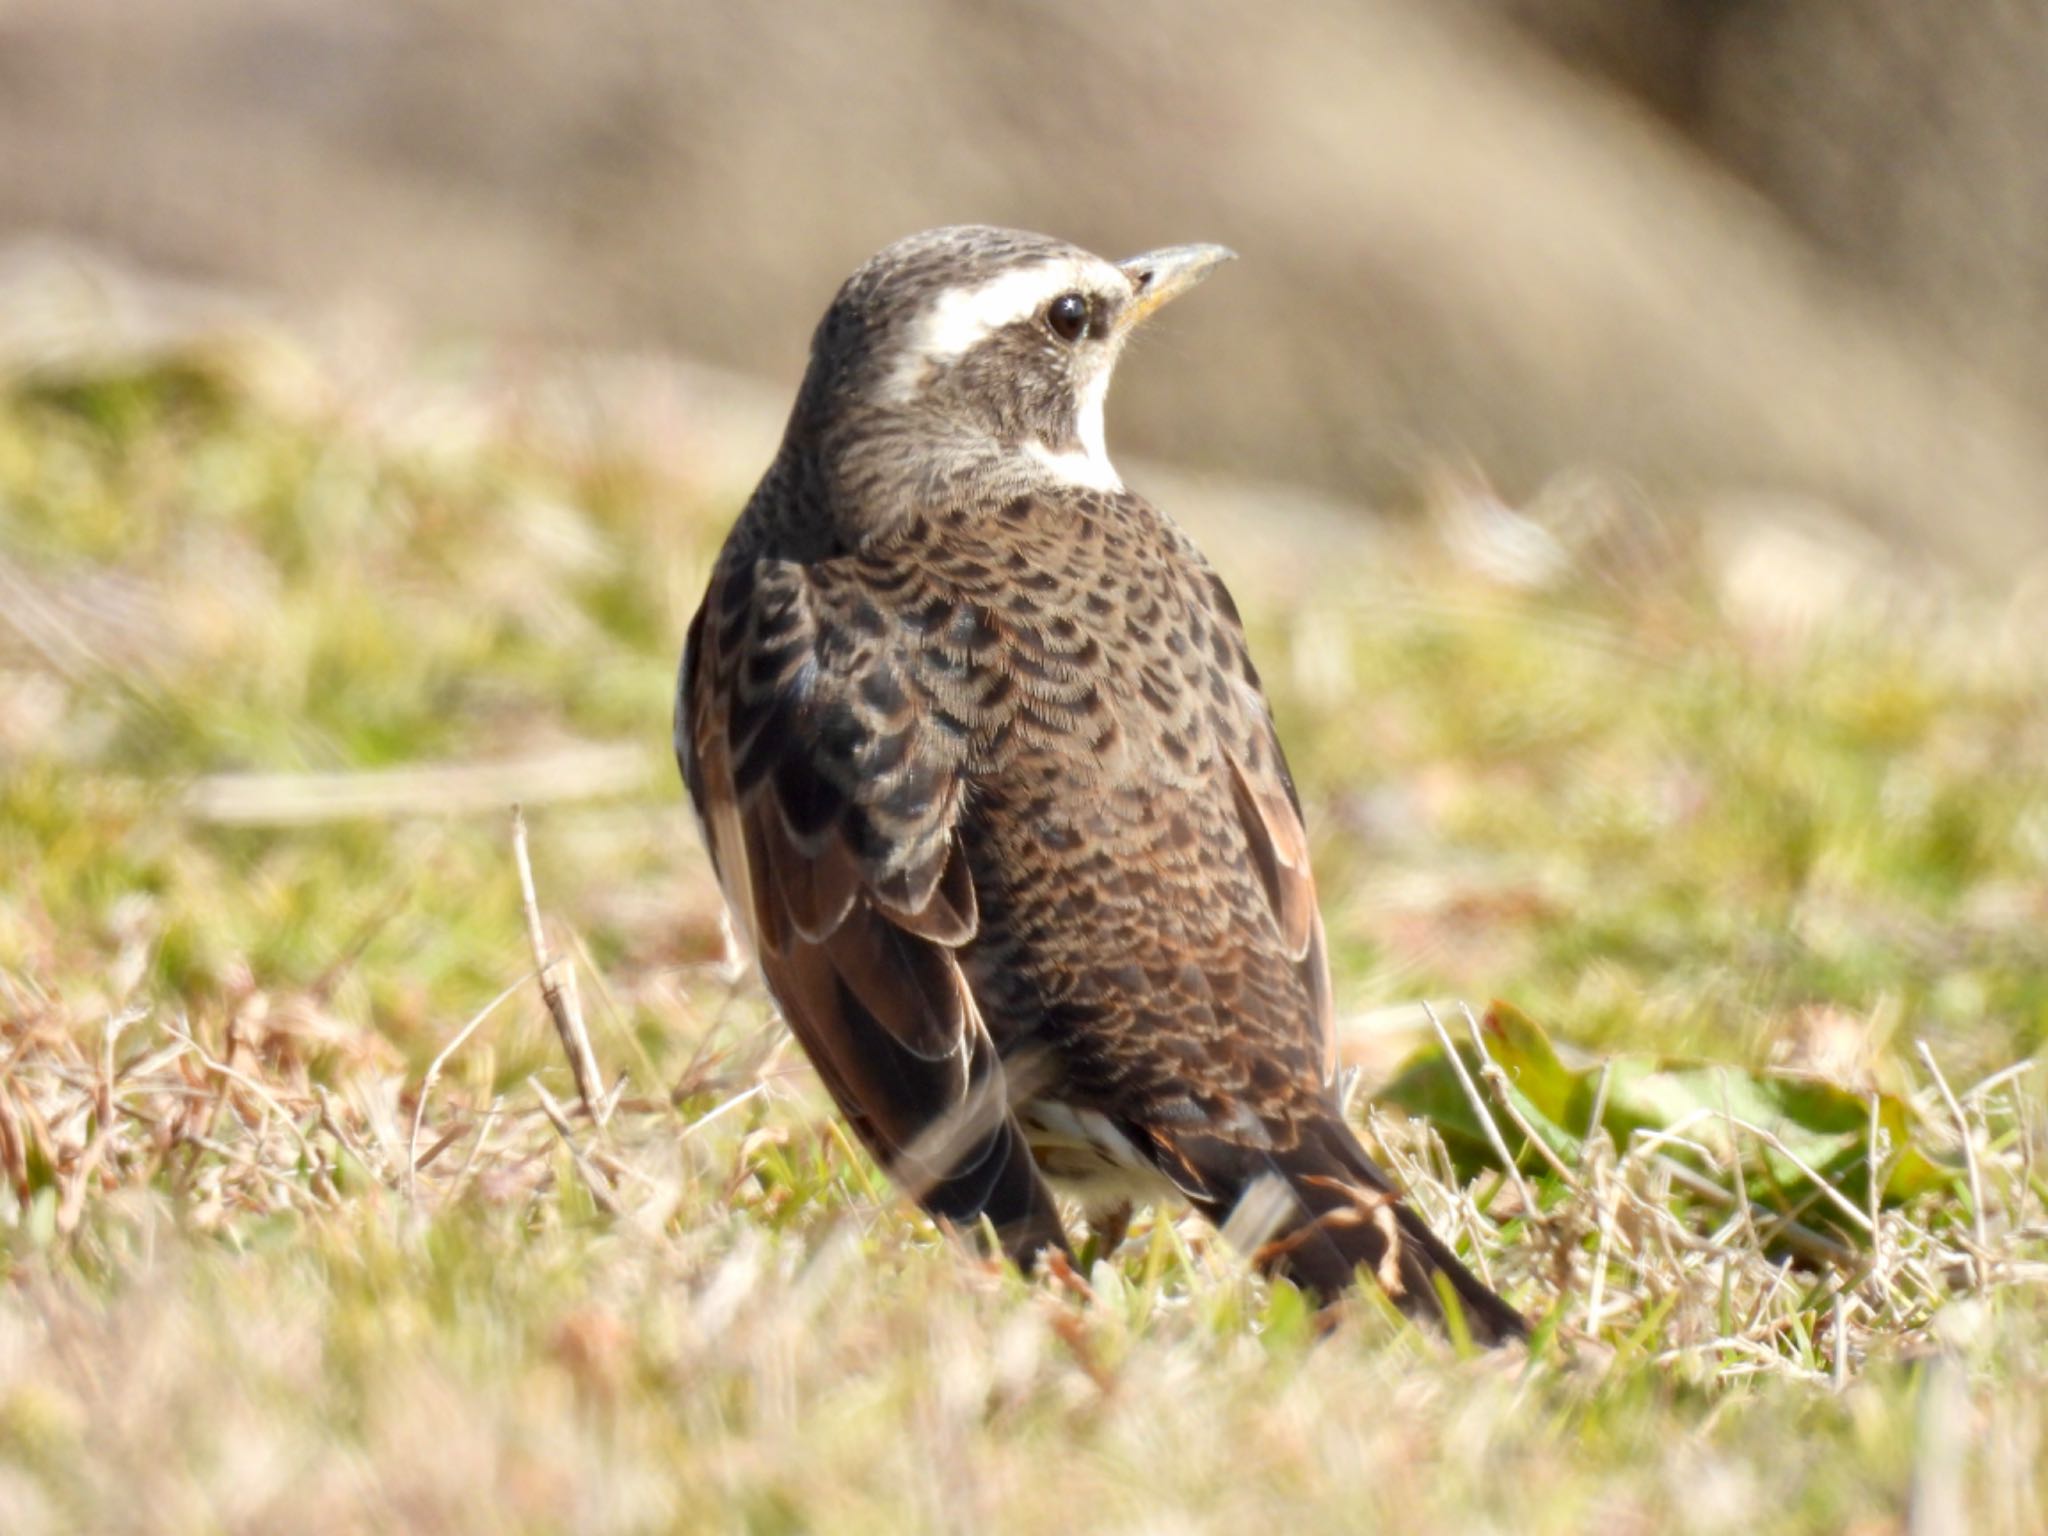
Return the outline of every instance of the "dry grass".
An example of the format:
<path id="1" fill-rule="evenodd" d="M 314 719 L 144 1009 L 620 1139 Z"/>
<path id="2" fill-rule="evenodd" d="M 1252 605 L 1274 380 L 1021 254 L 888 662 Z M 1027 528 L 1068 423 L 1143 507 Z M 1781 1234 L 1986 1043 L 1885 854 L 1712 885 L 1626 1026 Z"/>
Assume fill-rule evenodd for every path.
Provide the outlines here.
<path id="1" fill-rule="evenodd" d="M 262 368 L 213 342 L 0 386 L 0 751 L 0 1529 L 56 1530 L 1241 1529 L 1252 1523 L 1419 1530 L 2036 1530 L 2042 1524 L 2045 1238 L 2037 1048 L 2048 1023 L 2047 703 L 2020 616 L 1968 614 L 1857 582 L 1823 612 L 1799 609 L 1639 506 L 1557 535 L 1560 568 L 1529 572 L 1348 533 L 1284 561 L 1225 519 L 1197 529 L 1238 582 L 1308 797 L 1343 1000 L 1510 995 L 1601 1059 L 1648 1048 L 1805 1073 L 1905 1104 L 1903 1144 L 1874 1121 L 1861 1172 L 1787 1212 L 1755 1196 L 1801 1157 L 1791 1129 L 1711 1105 L 1560 1149 L 1533 1128 L 1508 1073 L 1475 1050 L 1466 1084 L 1493 1151 L 1470 1181 L 1429 1126 L 1368 1105 L 1405 1055 L 1436 1038 L 1419 1008 L 1346 1024 L 1360 1116 L 1430 1217 L 1543 1325 L 1532 1351 L 1470 1359 L 1358 1301 L 1330 1334 L 1197 1222 L 1153 1217 L 1077 1285 L 1031 1281 L 964 1255 L 905 1207 L 849 1144 L 751 985 L 726 970 L 715 902 L 661 756 L 671 652 L 729 503 L 613 438 L 533 432 L 530 399 L 487 368 L 434 384 L 467 435 L 393 437 L 387 404 L 414 375 L 338 381 L 331 361 L 266 332 Z M 1940 1176 L 1901 1204 L 1865 1196 L 1910 1149 Z M 1434 1016 L 1454 1044 L 1484 1038 L 1453 1004 Z M 528 858 L 500 796 L 534 806 Z"/>
<path id="2" fill-rule="evenodd" d="M 1971 1211 L 1842 1211 L 1869 1242 L 1843 1266 L 1805 1267 L 1766 1247 L 1740 1189 L 1672 1163 L 1661 1135 L 1531 1174 L 1533 1212 L 1505 1179 L 1461 1189 L 1427 1127 L 1372 1117 L 1378 1140 L 1418 1199 L 1543 1325 L 1532 1353 L 1464 1362 L 1365 1304 L 1322 1345 L 1291 1291 L 1268 1289 L 1198 1223 L 1148 1223 L 1076 1288 L 1024 1282 L 947 1247 L 891 1197 L 802 1082 L 750 1000 L 728 1027 L 708 1026 L 669 1096 L 626 1096 L 603 1126 L 558 1105 L 540 1074 L 508 1089 L 444 1088 L 334 1025 L 324 1081 L 306 1071 L 313 1014 L 247 1000 L 212 1041 L 162 1014 L 83 1021 L 14 987 L 7 998 L 0 1157 L 12 1195 L 13 1297 L 0 1311 L 0 1420 L 13 1447 L 0 1489 L 11 1529 L 508 1528 L 1060 1526 L 1224 1529 L 1283 1510 L 1336 1512 L 1413 1530 L 1490 1518 L 1520 1529 L 1733 1527 L 1772 1513 L 1796 1529 L 1937 1496 L 2000 1515 L 1993 1528 L 2028 1530 L 2039 1517 L 2037 1371 L 2045 1226 L 2026 1133 L 2041 1109 L 2019 1072 L 1960 1096 L 1988 1203 Z M 1776 1467 L 1782 1434 L 1862 1469 L 1817 1490 L 1811 1466 Z M 1930 1435 L 1927 1403 L 1948 1401 L 1979 1433 Z"/>

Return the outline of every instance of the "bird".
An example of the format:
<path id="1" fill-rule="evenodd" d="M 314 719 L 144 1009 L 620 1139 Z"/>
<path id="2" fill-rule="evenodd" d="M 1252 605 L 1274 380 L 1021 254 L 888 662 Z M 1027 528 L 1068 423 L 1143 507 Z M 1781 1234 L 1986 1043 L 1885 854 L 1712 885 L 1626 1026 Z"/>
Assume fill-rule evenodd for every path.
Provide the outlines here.
<path id="1" fill-rule="evenodd" d="M 1105 447 L 1105 397 L 1119 354 L 1138 326 L 1234 256 L 1219 244 L 1176 245 L 1117 262 L 1037 232 L 960 224 L 899 239 L 856 268 L 822 315 L 779 449 L 727 536 L 684 644 L 673 724 L 678 763 L 728 909 L 782 1017 L 867 1151 L 942 1225 L 991 1237 L 1021 1267 L 1073 1257 L 1059 1194 L 1114 1241 L 1135 1202 L 1187 1204 L 1222 1225 L 1241 1207 L 1263 1213 L 1259 1265 L 1334 1304 L 1365 1271 L 1403 1313 L 1487 1344 L 1526 1336 L 1527 1322 L 1432 1234 L 1347 1124 L 1334 1076 L 1333 994 L 1301 807 L 1232 595 L 1180 526 L 1124 484 Z"/>

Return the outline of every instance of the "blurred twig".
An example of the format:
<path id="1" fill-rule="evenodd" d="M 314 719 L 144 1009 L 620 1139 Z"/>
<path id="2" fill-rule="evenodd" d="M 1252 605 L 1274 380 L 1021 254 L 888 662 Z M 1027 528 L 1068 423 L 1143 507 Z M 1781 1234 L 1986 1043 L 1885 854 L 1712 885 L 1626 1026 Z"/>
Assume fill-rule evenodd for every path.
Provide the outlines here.
<path id="1" fill-rule="evenodd" d="M 1980 1291 L 1988 1285 L 1990 1277 L 1990 1249 L 1985 1214 L 1983 1184 L 1971 1125 L 1925 1039 L 1915 1041 L 1917 1052 L 1932 1076 L 1939 1093 L 1954 1120 L 1961 1144 L 1971 1199 L 1972 1231 L 1974 1240 L 1971 1258 L 1973 1275 Z"/>
<path id="2" fill-rule="evenodd" d="M 1515 1157 L 1510 1153 L 1484 1098 L 1468 1073 L 1447 1030 L 1432 1006 L 1425 1002 L 1422 1008 L 1439 1039 L 1446 1056 L 1496 1156 L 1513 1181 L 1523 1210 L 1532 1213 L 1539 1209 L 1519 1170 Z"/>
<path id="3" fill-rule="evenodd" d="M 300 825 L 350 819 L 485 813 L 511 802 L 526 803 L 599 798 L 632 790 L 646 777 L 647 760 L 640 748 L 620 745 L 583 745 L 536 757 L 497 763 L 426 764 L 383 772 L 213 775 L 194 781 L 182 800 L 186 813 L 201 821 L 233 825 Z"/>
<path id="4" fill-rule="evenodd" d="M 537 900 L 528 847 L 527 829 L 522 807 L 513 806 L 513 845 L 529 939 L 545 1003 L 569 1061 L 577 1092 L 586 1115 L 600 1127 L 607 1121 L 610 1104 L 587 1032 L 576 987 L 573 966 L 556 970 L 557 961 L 549 954 Z"/>
<path id="5" fill-rule="evenodd" d="M 475 1013 L 433 1059 L 424 1074 L 415 1104 L 407 1146 L 407 1198 L 417 1200 L 417 1172 L 423 1161 L 418 1153 L 418 1143 L 429 1097 L 445 1064 L 495 1010 L 535 973 L 530 972 L 516 979 Z M 429 1154 L 437 1153 L 445 1144 L 445 1138 Z"/>

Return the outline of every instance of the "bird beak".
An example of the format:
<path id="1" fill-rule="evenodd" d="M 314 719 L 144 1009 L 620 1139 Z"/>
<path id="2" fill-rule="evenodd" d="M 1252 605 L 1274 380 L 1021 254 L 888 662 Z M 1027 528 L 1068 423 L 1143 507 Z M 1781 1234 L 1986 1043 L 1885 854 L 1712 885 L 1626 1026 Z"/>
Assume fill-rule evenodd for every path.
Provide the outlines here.
<path id="1" fill-rule="evenodd" d="M 1235 259 L 1236 253 L 1224 246 L 1212 244 L 1192 244 L 1159 249 L 1129 259 L 1117 264 L 1133 288 L 1134 299 L 1123 311 L 1118 322 L 1118 332 L 1128 333 L 1163 305 L 1192 288 L 1220 264 Z"/>

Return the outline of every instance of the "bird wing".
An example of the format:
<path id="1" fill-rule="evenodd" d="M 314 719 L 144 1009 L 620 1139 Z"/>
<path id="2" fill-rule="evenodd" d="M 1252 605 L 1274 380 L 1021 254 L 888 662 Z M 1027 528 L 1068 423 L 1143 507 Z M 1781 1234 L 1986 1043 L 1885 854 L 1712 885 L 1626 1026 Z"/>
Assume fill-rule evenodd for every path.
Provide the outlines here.
<path id="1" fill-rule="evenodd" d="M 956 747 L 906 690 L 885 616 L 850 577 L 789 561 L 741 556 L 723 560 L 690 631 L 679 688 L 676 728 L 678 758 L 727 902 L 750 942 L 772 996 L 839 1105 L 875 1155 L 935 1213 L 970 1222 L 987 1213 L 1014 1249 L 1059 1242 L 1057 1216 L 1009 1111 L 1005 1075 L 957 960 L 979 925 L 975 891 L 957 827 L 963 790 Z"/>
<path id="2" fill-rule="evenodd" d="M 1308 838 L 1299 800 L 1270 709 L 1249 658 L 1241 617 L 1223 582 L 1210 571 L 1207 576 L 1214 620 L 1235 652 L 1232 680 L 1242 729 L 1224 732 L 1222 750 L 1227 762 L 1234 805 L 1252 863 L 1269 902 L 1284 948 L 1313 999 L 1309 1027 L 1322 1056 L 1326 1079 L 1335 1069 L 1334 1000 L 1324 933 L 1310 864 Z M 1188 546 L 1196 562 L 1202 558 Z"/>
<path id="3" fill-rule="evenodd" d="M 1259 680 L 1245 648 L 1241 619 L 1221 580 L 1208 571 L 1209 612 L 1228 643 L 1213 653 L 1231 708 L 1215 721 L 1239 829 L 1278 930 L 1282 952 L 1312 999 L 1308 1030 L 1322 1054 L 1325 1087 L 1308 1106 L 1287 1093 L 1261 1095 L 1261 1062 L 1247 1062 L 1243 1076 L 1255 1088 L 1241 1113 L 1221 1122 L 1154 1124 L 1143 1129 L 1160 1168 L 1190 1199 L 1220 1219 L 1263 1180 L 1277 1179 L 1294 1197 L 1255 1256 L 1262 1265 L 1285 1273 L 1327 1296 L 1343 1290 L 1359 1267 L 1368 1268 L 1399 1309 L 1438 1322 L 1446 1309 L 1439 1282 L 1455 1294 L 1473 1338 L 1492 1343 L 1527 1334 L 1526 1322 L 1466 1268 L 1400 1199 L 1398 1188 L 1362 1148 L 1326 1087 L 1334 1065 L 1333 997 L 1300 802 Z M 1282 1114 L 1261 1113 L 1277 1100 Z"/>
<path id="4" fill-rule="evenodd" d="M 1256 756 L 1240 752 L 1226 752 L 1236 810 L 1254 868 L 1259 874 L 1286 949 L 1313 1000 L 1309 1025 L 1323 1057 L 1324 1076 L 1329 1077 L 1335 1068 L 1334 999 L 1327 958 L 1325 936 L 1309 862 L 1307 835 L 1295 790 L 1270 719 L 1266 714 L 1262 722 L 1267 750 Z"/>

